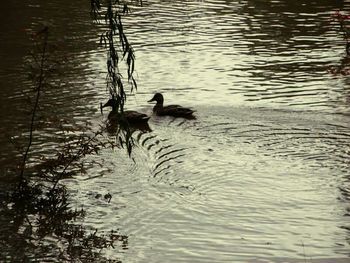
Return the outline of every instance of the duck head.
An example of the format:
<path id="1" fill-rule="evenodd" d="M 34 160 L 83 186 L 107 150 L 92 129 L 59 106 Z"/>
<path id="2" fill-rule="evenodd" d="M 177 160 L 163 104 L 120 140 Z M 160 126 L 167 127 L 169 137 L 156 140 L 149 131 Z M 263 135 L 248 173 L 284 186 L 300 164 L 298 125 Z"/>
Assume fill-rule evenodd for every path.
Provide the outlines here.
<path id="1" fill-rule="evenodd" d="M 113 95 L 112 98 L 107 101 L 107 103 L 105 103 L 102 107 L 102 103 L 101 106 L 101 110 L 102 112 L 102 108 L 108 107 L 112 107 L 112 111 L 116 110 L 118 106 L 118 102 Z"/>
<path id="2" fill-rule="evenodd" d="M 163 95 L 160 93 L 156 93 L 151 100 L 147 101 L 150 102 L 156 101 L 158 105 L 159 104 L 163 104 L 164 100 Z"/>

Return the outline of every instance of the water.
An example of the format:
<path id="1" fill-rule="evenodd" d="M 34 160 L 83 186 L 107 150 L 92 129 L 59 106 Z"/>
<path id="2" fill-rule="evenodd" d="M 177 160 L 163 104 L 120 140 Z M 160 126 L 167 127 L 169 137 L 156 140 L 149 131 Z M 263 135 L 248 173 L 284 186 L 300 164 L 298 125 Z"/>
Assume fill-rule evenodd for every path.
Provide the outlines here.
<path id="1" fill-rule="evenodd" d="M 196 108 L 197 120 L 190 120 L 152 117 L 150 121 L 151 133 L 135 132 L 136 146 L 131 159 L 121 150 L 105 150 L 98 155 L 89 157 L 101 163 L 86 174 L 66 181 L 76 206 L 84 205 L 88 213 L 83 223 L 105 232 L 117 228 L 128 237 L 128 246 L 124 249 L 111 249 L 105 252 L 108 256 L 130 262 L 349 262 L 349 140 L 350 134 L 348 76 L 329 73 L 340 65 L 346 66 L 344 40 L 329 16 L 340 7 L 346 6 L 344 2 L 324 1 L 315 2 L 257 1 L 146 1 L 142 7 L 135 7 L 125 21 L 126 31 L 135 50 L 138 88 L 136 95 L 129 97 L 127 107 L 150 113 L 152 106 L 146 102 L 156 91 L 165 94 L 165 104 L 176 103 Z M 60 21 L 70 21 L 69 16 L 61 16 L 56 7 L 62 4 L 54 1 L 51 5 L 29 6 L 23 9 L 48 10 L 57 32 L 66 38 L 64 50 L 71 58 L 60 92 L 51 95 L 64 119 L 81 126 L 86 120 L 96 128 L 104 119 L 98 111 L 99 102 L 106 100 L 107 94 L 104 87 L 105 55 L 96 45 L 96 27 L 91 26 L 88 14 L 89 6 L 83 1 L 66 8 L 75 15 L 71 31 L 64 31 Z M 19 126 L 24 116 L 12 117 L 21 111 L 19 84 L 13 84 L 20 69 L 6 75 L 2 105 L 15 105 L 15 111 L 2 111 L 3 130 L 9 130 Z M 51 130 L 42 131 L 37 149 L 45 152 L 50 145 Z M 33 25 L 44 19 L 43 12 L 38 12 L 29 19 Z M 4 144 L 3 162 L 14 154 Z M 112 194 L 110 204 L 95 195 Z M 7 59 L 5 66 L 21 60 L 21 56 Z M 18 44 L 18 40 L 13 36 L 12 41 Z"/>

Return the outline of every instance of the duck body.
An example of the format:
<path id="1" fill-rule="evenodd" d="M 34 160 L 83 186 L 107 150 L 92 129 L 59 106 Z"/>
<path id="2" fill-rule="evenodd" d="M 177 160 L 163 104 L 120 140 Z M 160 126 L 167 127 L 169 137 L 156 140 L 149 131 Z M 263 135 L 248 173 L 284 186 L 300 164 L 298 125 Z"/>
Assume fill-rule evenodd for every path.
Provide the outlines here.
<path id="1" fill-rule="evenodd" d="M 138 111 L 124 111 L 123 114 L 113 110 L 109 113 L 108 118 L 111 121 L 117 121 L 122 119 L 123 118 L 129 123 L 133 124 L 134 123 L 145 123 L 151 118 L 145 114 L 137 112 Z"/>
<path id="2" fill-rule="evenodd" d="M 102 106 L 102 103 L 101 105 L 101 109 L 107 107 L 112 107 L 112 111 L 109 113 L 108 117 L 109 121 L 113 121 L 118 122 L 124 120 L 126 120 L 129 124 L 146 123 L 147 123 L 150 118 L 149 116 L 143 113 L 140 113 L 136 111 L 127 110 L 122 113 L 117 111 L 117 100 L 113 97 L 109 99 L 107 103 Z"/>
<path id="3" fill-rule="evenodd" d="M 196 117 L 193 115 L 194 111 L 192 109 L 183 107 L 179 105 L 169 105 L 165 106 L 163 105 L 164 101 L 164 96 L 160 93 L 156 93 L 152 99 L 147 102 L 151 102 L 156 101 L 156 105 L 154 106 L 153 111 L 156 115 L 161 116 L 165 116 L 180 117 L 189 119 L 193 119 Z"/>

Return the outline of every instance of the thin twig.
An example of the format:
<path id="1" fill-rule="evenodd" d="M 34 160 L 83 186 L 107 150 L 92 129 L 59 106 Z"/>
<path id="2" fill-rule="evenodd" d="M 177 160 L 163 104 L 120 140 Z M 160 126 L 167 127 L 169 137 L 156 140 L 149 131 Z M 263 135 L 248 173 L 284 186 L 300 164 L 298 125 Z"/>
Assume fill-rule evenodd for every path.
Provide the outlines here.
<path id="1" fill-rule="evenodd" d="M 29 140 L 23 159 L 21 167 L 20 176 L 21 183 L 23 183 L 24 176 L 24 172 L 29 152 L 32 145 L 35 120 L 37 110 L 39 105 L 39 101 L 42 88 L 44 79 L 44 69 L 45 57 L 47 48 L 48 40 L 48 27 L 46 27 L 37 34 L 44 34 L 44 39 L 43 44 L 42 55 L 40 63 L 40 70 L 39 81 L 37 87 L 36 94 L 36 98 L 32 114 L 30 128 Z"/>

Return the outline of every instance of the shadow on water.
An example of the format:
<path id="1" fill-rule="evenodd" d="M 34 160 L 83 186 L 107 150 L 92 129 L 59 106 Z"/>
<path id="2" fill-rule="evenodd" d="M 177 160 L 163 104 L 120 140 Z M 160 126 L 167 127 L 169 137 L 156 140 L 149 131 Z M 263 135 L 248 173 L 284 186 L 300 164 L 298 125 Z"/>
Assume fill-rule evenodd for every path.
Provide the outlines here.
<path id="1" fill-rule="evenodd" d="M 3 44 L 0 50 L 1 57 L 0 66 L 2 95 L 0 99 L 0 142 L 1 146 L 0 157 L 0 177 L 6 174 L 9 169 L 13 169 L 14 160 L 19 157 L 18 152 L 14 151 L 9 139 L 12 138 L 16 139 L 25 133 L 28 129 L 28 116 L 31 110 L 27 105 L 24 96 L 31 88 L 31 83 L 28 79 L 28 67 L 26 61 L 31 58 L 30 52 L 32 48 L 31 43 L 28 39 L 35 31 L 39 27 L 44 24 L 50 26 L 50 33 L 56 37 L 51 45 L 55 46 L 56 58 L 60 64 L 58 69 L 52 74 L 49 82 L 50 88 L 46 93 L 40 107 L 50 108 L 42 116 L 49 122 L 60 122 L 64 128 L 78 131 L 78 127 L 84 128 L 94 114 L 98 111 L 96 106 L 92 103 L 98 95 L 96 87 L 102 87 L 104 79 L 100 70 L 96 70 L 93 65 L 97 64 L 99 50 L 98 43 L 99 26 L 94 26 L 91 18 L 89 1 L 82 0 L 63 3 L 57 0 L 44 3 L 40 0 L 28 1 L 15 1 L 4 1 L 3 9 L 7 11 L 7 15 L 1 17 L 1 26 L 5 33 L 0 36 L 0 40 Z M 57 138 L 60 137 L 60 131 L 54 130 L 46 126 L 38 137 L 38 142 L 34 148 L 37 153 L 43 153 L 50 145 L 52 141 L 58 142 Z M 60 119 L 55 119 L 57 115 Z"/>
<path id="2" fill-rule="evenodd" d="M 0 228 L 1 262 L 29 262 L 33 261 L 74 262 L 78 261 L 87 262 L 121 262 L 116 256 L 112 259 L 106 257 L 103 253 L 105 249 L 119 247 L 123 249 L 128 249 L 128 237 L 112 230 L 108 233 L 100 233 L 98 229 L 84 226 L 85 209 L 73 209 L 64 180 L 85 172 L 84 158 L 89 155 L 98 154 L 101 149 L 119 147 L 116 142 L 112 142 L 104 136 L 105 127 L 98 130 L 92 130 L 88 125 L 84 128 L 76 127 L 65 128 L 59 117 L 51 111 L 52 106 L 45 98 L 49 95 L 50 80 L 57 69 L 56 60 L 60 57 L 55 51 L 55 47 L 49 40 L 49 27 L 45 26 L 32 34 L 33 50 L 27 60 L 29 71 L 29 78 L 32 82 L 32 88 L 23 94 L 27 99 L 28 106 L 32 108 L 28 116 L 30 129 L 28 133 L 20 136 L 13 142 L 20 154 L 16 168 L 7 171 L 6 176 L 11 183 L 1 181 L 0 209 L 2 216 L 0 222 Z M 51 148 L 46 149 L 45 154 L 35 151 L 35 146 L 39 131 L 49 127 L 57 137 L 53 140 Z M 112 196 L 108 193 L 104 197 L 106 203 L 110 202 Z"/>

